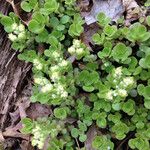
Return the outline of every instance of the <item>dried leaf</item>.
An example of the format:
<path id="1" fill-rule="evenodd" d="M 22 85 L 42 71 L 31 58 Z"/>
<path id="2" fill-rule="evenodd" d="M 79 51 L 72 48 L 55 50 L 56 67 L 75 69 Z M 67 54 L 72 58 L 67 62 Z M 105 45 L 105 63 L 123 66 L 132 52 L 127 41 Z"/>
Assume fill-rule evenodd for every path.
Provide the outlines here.
<path id="1" fill-rule="evenodd" d="M 5 140 L 1 131 L 0 132 L 0 143 L 4 142 L 4 140 Z"/>
<path id="2" fill-rule="evenodd" d="M 90 45 L 88 44 L 93 43 L 92 38 L 93 34 L 94 34 L 98 31 L 99 27 L 95 22 L 94 24 L 88 25 L 90 26 L 85 25 L 84 30 L 85 31 L 81 34 L 80 38 L 81 40 L 85 45 L 91 49 Z"/>
<path id="3" fill-rule="evenodd" d="M 106 14 L 106 16 L 110 17 L 113 20 L 111 21 L 115 21 L 121 17 L 124 11 L 125 10 L 123 5 L 121 1 L 122 0 L 93 0 L 93 5 L 91 11 L 90 10 L 89 14 L 85 14 L 85 21 L 88 25 L 93 23 L 97 21 L 97 19 L 96 18 L 99 13 L 102 12 Z"/>
<path id="4" fill-rule="evenodd" d="M 77 4 L 81 11 L 88 11 L 90 3 L 90 0 L 78 0 Z"/>
<path id="5" fill-rule="evenodd" d="M 126 25 L 130 25 L 130 22 L 136 20 L 145 14 L 147 12 L 142 11 L 140 7 L 135 0 L 122 0 L 123 6 L 125 7 L 126 13 Z"/>
<path id="6" fill-rule="evenodd" d="M 31 103 L 30 107 L 26 110 L 27 116 L 32 119 L 37 119 L 39 117 L 44 117 L 49 116 L 52 112 L 51 108 L 50 107 L 50 106 L 39 104 L 41 103 Z"/>
<path id="7" fill-rule="evenodd" d="M 17 126 L 11 127 L 11 126 L 5 129 L 5 131 L 1 134 L 5 137 L 10 137 L 21 138 L 27 140 L 29 140 L 29 135 L 25 135 L 19 132 L 19 131 L 22 127 L 22 126 L 21 122 L 16 125 Z"/>
<path id="8" fill-rule="evenodd" d="M 14 112 L 10 112 L 9 114 L 11 119 L 11 126 L 14 126 L 15 124 L 18 120 L 20 116 L 19 109 L 15 110 Z"/>
<path id="9" fill-rule="evenodd" d="M 87 140 L 85 142 L 85 146 L 86 150 L 96 150 L 92 148 L 92 142 L 95 136 L 96 134 L 97 136 L 97 130 L 95 126 L 93 124 L 89 129 L 87 133 Z"/>
<path id="10" fill-rule="evenodd" d="M 20 143 L 21 150 L 34 150 L 34 148 L 31 144 L 29 140 L 22 140 L 21 145 Z"/>

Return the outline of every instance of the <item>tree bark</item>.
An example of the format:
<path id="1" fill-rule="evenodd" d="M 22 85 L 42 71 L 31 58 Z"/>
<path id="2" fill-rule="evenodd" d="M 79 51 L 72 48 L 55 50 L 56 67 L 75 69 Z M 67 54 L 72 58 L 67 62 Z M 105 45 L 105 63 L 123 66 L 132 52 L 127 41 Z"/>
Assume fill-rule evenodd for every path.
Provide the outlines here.
<path id="1" fill-rule="evenodd" d="M 9 112 L 13 111 L 15 107 L 15 105 L 19 99 L 20 95 L 22 94 L 22 90 L 23 90 L 27 83 L 26 80 L 30 71 L 31 67 L 31 64 L 23 62 L 18 60 L 17 57 L 18 52 L 14 50 L 11 49 L 11 42 L 8 40 L 7 35 L 2 26 L 0 26 L 0 130 L 2 130 L 2 131 L 11 124 L 10 115 L 9 117 Z M 9 4 L 5 1 L 7 0 L 0 0 L 0 12 L 1 12 L 6 15 L 8 14 L 11 8 Z"/>

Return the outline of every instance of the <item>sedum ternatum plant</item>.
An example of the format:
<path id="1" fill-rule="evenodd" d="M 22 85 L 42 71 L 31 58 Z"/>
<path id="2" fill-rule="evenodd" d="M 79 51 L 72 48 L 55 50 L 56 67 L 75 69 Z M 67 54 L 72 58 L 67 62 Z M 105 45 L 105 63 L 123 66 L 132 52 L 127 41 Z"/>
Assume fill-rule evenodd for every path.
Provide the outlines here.
<path id="1" fill-rule="evenodd" d="M 88 139 L 87 133 L 91 127 L 95 126 L 97 132 L 91 142 L 91 146 L 96 150 L 115 150 L 118 142 L 126 142 L 131 149 L 145 150 L 149 150 L 150 146 L 149 142 L 150 138 L 150 51 L 150 33 L 149 29 L 150 23 L 150 16 L 145 17 L 145 19 L 142 23 L 138 20 L 129 27 L 126 27 L 118 21 L 115 25 L 111 25 L 111 20 L 101 12 L 97 17 L 99 29 L 92 37 L 92 48 L 96 45 L 96 49 L 87 47 L 80 39 L 80 35 L 84 32 L 84 27 L 85 21 L 80 15 L 75 0 L 45 0 L 41 1 L 33 0 L 23 0 L 21 4 L 21 8 L 28 13 L 32 13 L 32 18 L 26 27 L 17 16 L 12 12 L 7 16 L 0 14 L 0 22 L 8 34 L 8 38 L 12 41 L 12 48 L 19 51 L 18 59 L 34 64 L 32 68 L 34 84 L 33 83 L 31 102 L 39 102 L 43 104 L 51 105 L 53 113 L 47 118 L 40 118 L 33 120 L 26 118 L 22 120 L 23 125 L 22 132 L 23 133 L 32 135 L 32 145 L 36 146 L 40 149 L 44 148 L 44 144 L 48 139 L 48 150 L 73 150 L 78 149 L 86 150 L 85 144 Z M 38 47 L 43 45 L 43 51 L 38 51 Z M 148 6 L 148 0 L 145 5 Z"/>

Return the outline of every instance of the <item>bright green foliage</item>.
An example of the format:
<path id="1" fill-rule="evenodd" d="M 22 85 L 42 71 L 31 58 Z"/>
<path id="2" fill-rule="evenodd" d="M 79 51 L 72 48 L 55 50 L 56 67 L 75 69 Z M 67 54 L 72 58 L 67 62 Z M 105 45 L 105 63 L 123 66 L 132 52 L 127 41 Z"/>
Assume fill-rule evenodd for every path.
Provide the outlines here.
<path id="1" fill-rule="evenodd" d="M 13 32 L 15 29 L 15 23 L 11 17 L 7 16 L 3 16 L 1 20 L 1 23 L 4 27 L 5 31 L 9 33 L 9 32 Z"/>
<path id="2" fill-rule="evenodd" d="M 98 150 L 102 149 L 103 150 L 108 150 L 106 149 L 113 150 L 114 148 L 114 144 L 106 137 L 108 136 L 96 136 L 93 141 L 92 145 L 94 149 Z"/>
<path id="3" fill-rule="evenodd" d="M 145 2 L 145 6 L 148 6 L 146 7 L 150 6 L 150 0 L 148 0 Z"/>
<path id="4" fill-rule="evenodd" d="M 119 122 L 112 127 L 112 132 L 114 132 L 116 136 L 117 139 L 121 140 L 125 138 L 127 133 L 129 132 L 129 128 L 128 127 L 125 123 Z"/>
<path id="5" fill-rule="evenodd" d="M 149 150 L 150 147 L 149 142 L 148 140 L 144 139 L 143 139 L 139 137 L 140 138 L 135 138 L 130 140 L 129 142 L 129 146 L 133 149 L 144 150 Z"/>
<path id="6" fill-rule="evenodd" d="M 21 132 L 25 134 L 27 134 L 31 133 L 34 127 L 34 126 L 31 119 L 29 118 L 25 118 L 21 120 L 23 121 L 22 122 L 24 126 L 24 128 L 22 128 Z"/>
<path id="7" fill-rule="evenodd" d="M 90 72 L 86 70 L 85 70 L 80 73 L 78 78 L 79 80 L 80 85 L 83 86 L 83 89 L 88 92 L 92 92 L 94 89 L 94 85 L 97 81 L 98 83 L 99 77 L 99 75 L 96 71 Z"/>
<path id="8" fill-rule="evenodd" d="M 122 109 L 122 110 L 128 114 L 129 115 L 133 115 L 135 112 L 135 102 L 133 100 L 129 100 L 123 104 Z"/>
<path id="9" fill-rule="evenodd" d="M 84 19 L 80 16 L 75 0 L 48 0 L 42 1 L 30 0 L 23 0 L 21 6 L 24 11 L 32 13 L 32 18 L 26 27 L 13 12 L 6 16 L 0 13 L 0 22 L 4 27 L 5 31 L 8 32 L 8 37 L 12 42 L 12 48 L 21 52 L 17 57 L 21 60 L 32 63 L 33 82 L 31 101 L 43 104 L 50 105 L 52 112 L 49 118 L 39 118 L 34 121 L 28 118 L 22 119 L 23 127 L 21 132 L 32 135 L 32 144 L 42 150 L 46 139 L 48 144 L 48 150 L 73 150 L 77 149 L 86 150 L 84 142 L 89 140 L 88 134 L 91 127 L 95 127 L 93 141 L 91 141 L 92 147 L 97 150 L 113 150 L 118 146 L 119 140 L 125 140 L 129 138 L 129 145 L 131 149 L 146 150 L 150 149 L 149 140 L 150 142 L 150 126 L 149 122 L 150 118 L 150 48 L 149 17 L 139 19 L 139 22 L 134 23 L 129 27 L 124 26 L 124 22 L 123 18 L 114 25 L 111 25 L 111 20 L 103 13 L 98 14 L 97 18 L 100 28 L 92 37 L 91 47 L 86 46 L 79 37 L 84 31 Z M 130 137 L 132 133 L 136 134 Z"/>
<path id="10" fill-rule="evenodd" d="M 45 24 L 46 20 L 46 19 L 42 14 L 37 12 L 38 13 L 34 13 L 34 16 L 33 14 L 32 19 L 29 23 L 28 28 L 31 32 L 36 33 L 37 33 L 37 34 L 42 32 L 44 29 Z"/>
<path id="11" fill-rule="evenodd" d="M 22 0 L 21 7 L 22 9 L 27 12 L 31 12 L 31 10 L 33 10 L 37 4 L 37 0 L 24 0 L 23 2 Z"/>
<path id="12" fill-rule="evenodd" d="M 122 43 L 117 43 L 117 44 L 113 49 L 111 55 L 113 58 L 115 60 L 119 62 L 119 61 L 123 61 L 122 62 L 126 60 L 129 56 L 129 54 L 130 56 L 132 52 L 130 47 L 126 47 L 126 45 Z"/>
<path id="13" fill-rule="evenodd" d="M 55 108 L 54 110 L 54 114 L 56 118 L 63 119 L 65 119 L 67 116 L 66 110 L 63 108 Z"/>
<path id="14" fill-rule="evenodd" d="M 150 25 L 150 16 L 147 16 L 146 18 L 146 22 L 149 27 Z"/>
<path id="15" fill-rule="evenodd" d="M 111 20 L 110 21 L 110 17 L 109 19 L 104 13 L 99 13 L 97 17 L 99 25 L 103 27 L 104 26 L 109 24 Z"/>
<path id="16" fill-rule="evenodd" d="M 107 37 L 105 38 L 108 40 L 110 40 L 115 39 L 118 33 L 117 31 L 117 27 L 115 26 L 106 25 L 104 28 L 104 32 Z"/>
<path id="17" fill-rule="evenodd" d="M 69 31 L 69 35 L 73 36 L 71 37 L 79 36 L 81 36 L 79 35 L 83 32 L 84 28 L 81 26 L 85 23 L 84 22 L 79 14 L 75 14 L 74 17 L 73 23 L 71 24 L 68 33 Z"/>
<path id="18" fill-rule="evenodd" d="M 70 5 L 74 5 L 76 0 L 65 0 L 65 4 Z"/>
<path id="19" fill-rule="evenodd" d="M 58 4 L 57 0 L 53 0 L 49 1 L 50 0 L 45 0 L 44 8 L 44 12 L 45 11 L 49 14 L 53 12 L 56 12 L 57 11 L 59 7 L 59 2 Z"/>
<path id="20" fill-rule="evenodd" d="M 110 54 L 112 49 L 112 45 L 111 42 L 105 42 L 104 45 L 104 47 L 102 51 L 98 52 L 98 57 L 102 59 L 102 58 L 109 57 Z"/>
<path id="21" fill-rule="evenodd" d="M 96 33 L 92 36 L 92 40 L 96 43 L 94 44 L 102 45 L 104 42 L 105 38 L 105 34 L 101 34 L 101 35 L 97 33 Z"/>
<path id="22" fill-rule="evenodd" d="M 130 29 L 127 35 L 127 39 L 132 42 L 143 42 L 149 39 L 150 37 L 150 33 L 148 32 L 147 31 L 146 27 L 143 25 L 139 23 L 133 23 L 135 24 L 131 25 Z"/>

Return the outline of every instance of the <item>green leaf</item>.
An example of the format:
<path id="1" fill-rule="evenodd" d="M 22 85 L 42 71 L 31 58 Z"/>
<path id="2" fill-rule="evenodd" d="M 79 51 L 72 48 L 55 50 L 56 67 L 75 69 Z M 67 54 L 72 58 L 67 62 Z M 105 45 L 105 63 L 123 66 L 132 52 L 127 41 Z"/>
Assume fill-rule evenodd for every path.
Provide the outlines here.
<path id="1" fill-rule="evenodd" d="M 85 134 L 81 134 L 79 137 L 80 142 L 85 142 L 87 138 L 87 135 Z"/>
<path id="2" fill-rule="evenodd" d="M 135 108 L 135 102 L 133 100 L 129 100 L 123 104 L 122 109 L 122 110 L 128 114 L 129 115 L 133 115 L 135 112 L 134 108 L 135 110 L 134 106 Z"/>
<path id="3" fill-rule="evenodd" d="M 140 59 L 139 64 L 142 68 L 150 68 L 150 55 L 148 55 L 144 58 Z"/>
<path id="4" fill-rule="evenodd" d="M 92 143 L 92 147 L 95 149 L 100 150 L 109 150 L 107 149 L 112 150 L 114 150 L 114 145 L 106 136 L 102 135 L 100 136 L 95 136 L 95 137 Z"/>
<path id="5" fill-rule="evenodd" d="M 37 34 L 42 32 L 44 29 L 44 25 L 42 25 L 37 21 L 35 20 L 31 20 L 29 23 L 28 28 L 31 32 L 36 33 L 37 33 Z"/>
<path id="6" fill-rule="evenodd" d="M 110 25 L 106 25 L 104 28 L 104 32 L 108 37 L 112 37 L 116 34 L 117 30 L 117 27 L 115 25 L 111 26 Z"/>
<path id="7" fill-rule="evenodd" d="M 24 127 L 21 129 L 21 131 L 22 133 L 27 134 L 31 133 L 34 126 L 32 120 L 29 118 L 24 118 L 20 121 L 22 122 Z"/>
<path id="8" fill-rule="evenodd" d="M 144 99 L 144 106 L 148 109 L 150 109 L 150 99 Z"/>
<path id="9" fill-rule="evenodd" d="M 119 60 L 124 61 L 128 58 L 129 54 L 130 56 L 132 52 L 131 48 L 127 47 L 126 46 L 125 44 L 121 43 L 117 43 L 117 44 L 113 49 L 111 55 L 112 56 L 114 60 L 119 61 Z"/>
<path id="10" fill-rule="evenodd" d="M 14 31 L 17 25 L 18 24 L 15 24 L 13 20 L 11 20 L 13 19 L 7 16 L 3 16 L 0 21 L 0 22 L 4 27 L 5 31 L 9 33 Z"/>
<path id="11" fill-rule="evenodd" d="M 94 44 L 102 45 L 104 42 L 105 38 L 105 34 L 102 33 L 101 35 L 97 33 L 96 33 L 92 36 L 92 40 L 96 43 Z"/>
<path id="12" fill-rule="evenodd" d="M 114 103 L 113 102 L 112 107 L 115 111 L 119 111 L 121 108 L 121 103 Z"/>
<path id="13" fill-rule="evenodd" d="M 59 25 L 59 21 L 57 17 L 51 17 L 50 20 L 50 25 L 54 28 L 55 28 Z"/>
<path id="14" fill-rule="evenodd" d="M 21 3 L 21 7 L 24 11 L 29 12 L 33 9 L 32 8 L 29 2 L 25 1 L 24 1 L 22 2 Z"/>
<path id="15" fill-rule="evenodd" d="M 79 129 L 84 132 L 85 131 L 87 131 L 87 127 L 86 124 L 80 121 L 79 120 L 78 125 Z"/>
<path id="16" fill-rule="evenodd" d="M 65 24 L 71 21 L 70 20 L 71 18 L 69 16 L 65 15 L 63 15 L 60 20 L 60 22 L 63 24 Z"/>
<path id="17" fill-rule="evenodd" d="M 77 128 L 73 128 L 71 131 L 71 133 L 72 137 L 77 138 L 79 135 L 79 130 Z"/>
<path id="18" fill-rule="evenodd" d="M 11 18 L 7 16 L 3 16 L 1 20 L 1 24 L 4 26 L 11 26 L 14 22 Z"/>
<path id="19" fill-rule="evenodd" d="M 46 9 L 49 13 L 56 12 L 57 11 L 59 7 L 59 3 L 55 0 L 52 0 L 48 1 L 50 0 L 45 0 L 44 9 Z"/>
<path id="20" fill-rule="evenodd" d="M 133 24 L 132 24 L 129 31 L 127 35 L 127 39 L 131 41 L 132 42 L 137 42 L 135 41 L 142 42 L 143 42 L 149 39 L 150 37 L 150 33 L 148 32 L 147 31 L 146 27 L 143 25 L 139 23 L 135 23 Z"/>
<path id="21" fill-rule="evenodd" d="M 102 118 L 100 118 L 96 120 L 96 122 L 97 126 L 101 128 L 105 128 L 107 124 L 107 122 L 105 118 L 100 119 Z"/>
<path id="22" fill-rule="evenodd" d="M 54 110 L 54 114 L 56 118 L 61 119 L 65 119 L 67 117 L 67 113 L 65 109 L 63 108 L 55 108 Z"/>
<path id="23" fill-rule="evenodd" d="M 83 90 L 87 92 L 92 92 L 94 89 L 94 87 L 92 86 L 83 86 Z"/>
<path id="24" fill-rule="evenodd" d="M 146 18 L 146 22 L 149 27 L 150 25 L 150 16 L 147 16 Z"/>
<path id="25" fill-rule="evenodd" d="M 109 24 L 111 20 L 110 18 L 106 17 L 107 16 L 103 13 L 99 13 L 97 17 L 99 25 L 103 27 L 104 26 Z"/>

